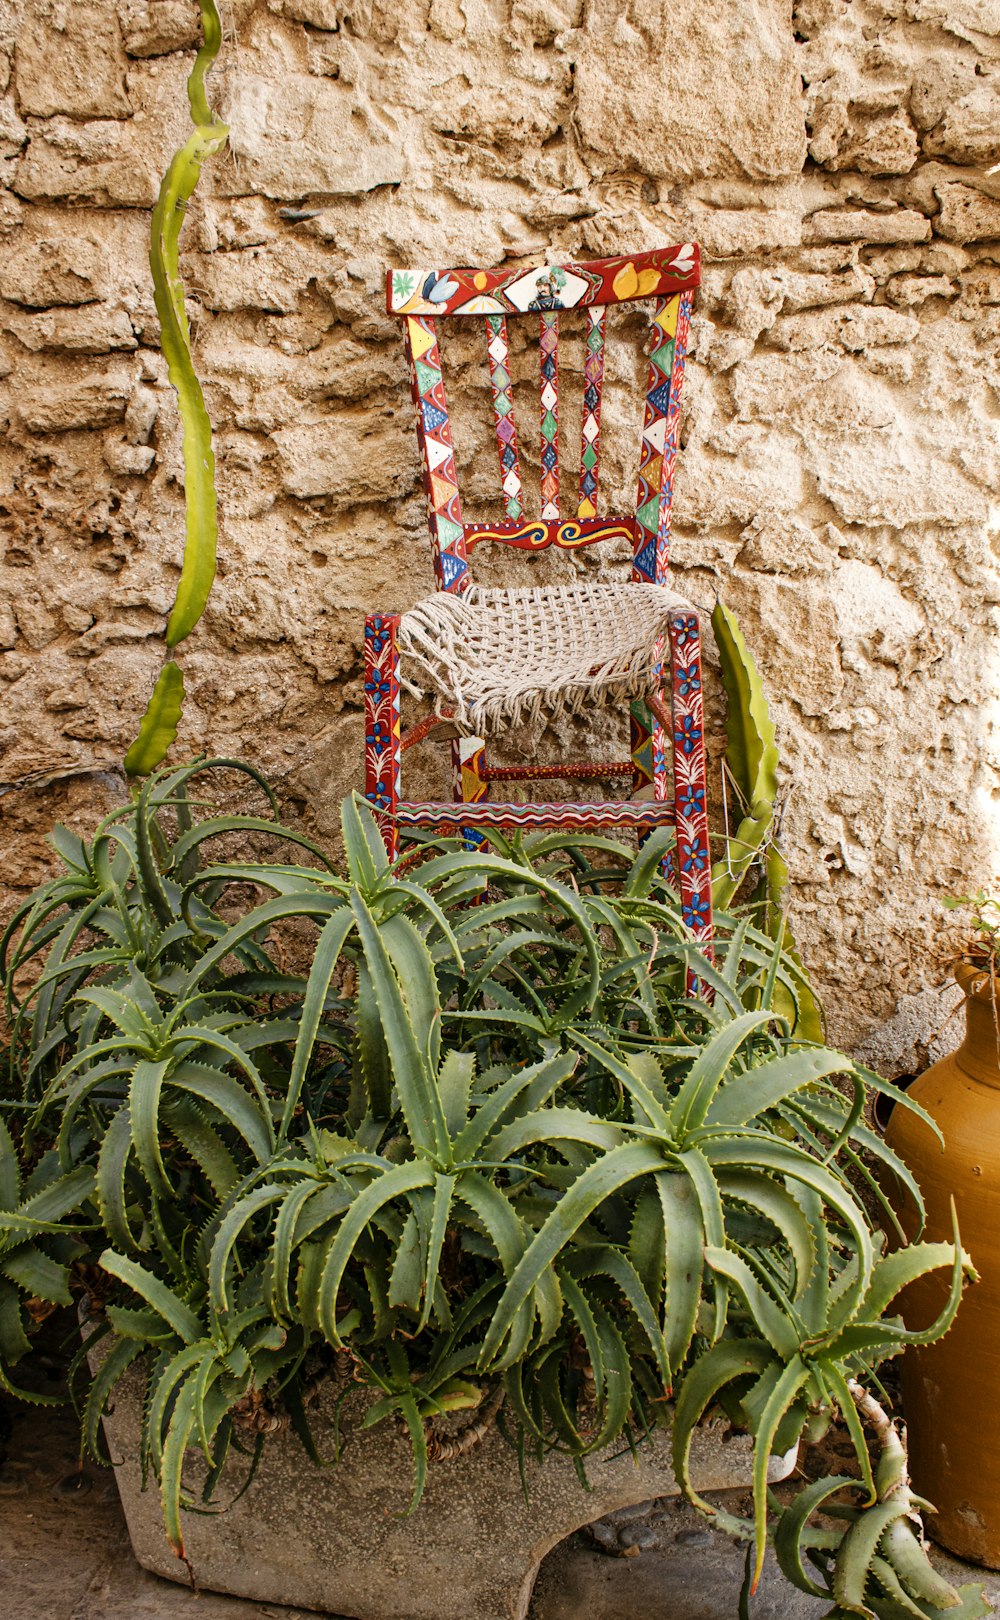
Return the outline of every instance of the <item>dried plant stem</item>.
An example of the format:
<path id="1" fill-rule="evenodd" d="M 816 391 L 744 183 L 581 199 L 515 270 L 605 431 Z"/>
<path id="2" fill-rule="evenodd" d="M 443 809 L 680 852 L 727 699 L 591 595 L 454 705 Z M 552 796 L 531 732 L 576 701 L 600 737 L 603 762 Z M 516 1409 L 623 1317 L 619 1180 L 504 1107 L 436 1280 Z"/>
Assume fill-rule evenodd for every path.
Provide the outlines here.
<path id="1" fill-rule="evenodd" d="M 457 1433 L 447 1436 L 432 1435 L 427 1442 L 428 1459 L 444 1461 L 452 1460 L 468 1453 L 481 1443 L 493 1426 L 504 1399 L 503 1386 L 499 1386 L 477 1410 L 473 1421 Z"/>

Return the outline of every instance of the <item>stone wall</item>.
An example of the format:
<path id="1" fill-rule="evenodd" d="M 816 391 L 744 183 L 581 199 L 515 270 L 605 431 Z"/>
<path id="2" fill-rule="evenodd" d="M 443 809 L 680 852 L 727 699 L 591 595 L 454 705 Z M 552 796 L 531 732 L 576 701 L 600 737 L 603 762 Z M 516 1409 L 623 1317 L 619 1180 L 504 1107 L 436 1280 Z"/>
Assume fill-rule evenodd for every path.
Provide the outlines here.
<path id="1" fill-rule="evenodd" d="M 197 352 L 216 429 L 222 517 L 220 572 L 205 618 L 181 654 L 189 690 L 182 747 L 248 755 L 274 778 L 287 816 L 333 839 L 339 797 L 360 779 L 360 641 L 365 608 L 405 608 L 432 584 L 414 438 L 398 332 L 383 312 L 383 266 L 585 257 L 698 238 L 707 266 L 695 316 L 676 504 L 676 581 L 706 607 L 720 588 L 740 616 L 773 694 L 789 781 L 784 823 L 801 945 L 829 1007 L 833 1035 L 909 1069 L 944 1019 L 941 896 L 987 880 L 995 872 L 998 699 L 997 441 L 1000 178 L 985 172 L 1000 157 L 998 0 L 801 0 L 615 0 L 230 0 L 213 96 L 232 125 L 231 150 L 206 173 L 185 227 L 183 263 Z M 84 828 L 121 793 L 120 762 L 154 681 L 184 540 L 178 423 L 157 340 L 144 245 L 159 173 L 188 127 L 184 89 L 198 13 L 189 0 L 0 0 L 0 524 L 0 742 L 2 883 L 17 896 L 46 873 L 45 831 L 60 817 Z M 457 423 L 469 514 L 498 514 L 486 416 L 470 410 Z M 626 404 L 636 409 L 637 362 L 612 371 L 621 448 L 610 447 L 609 489 L 627 491 Z M 468 329 L 448 350 L 460 383 L 485 383 L 484 355 Z M 593 552 L 555 561 L 550 578 L 609 565 Z M 568 339 L 562 359 L 568 425 L 579 353 Z M 433 755 L 410 771 L 410 787 L 443 786 Z M 526 392 L 533 359 L 520 340 L 513 359 Z"/>

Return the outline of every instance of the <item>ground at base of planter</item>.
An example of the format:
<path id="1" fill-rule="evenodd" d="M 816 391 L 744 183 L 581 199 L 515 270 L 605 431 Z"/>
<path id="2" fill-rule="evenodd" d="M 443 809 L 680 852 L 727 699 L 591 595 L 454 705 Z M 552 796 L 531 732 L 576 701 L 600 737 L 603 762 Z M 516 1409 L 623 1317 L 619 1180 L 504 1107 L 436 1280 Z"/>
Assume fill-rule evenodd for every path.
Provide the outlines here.
<path id="1" fill-rule="evenodd" d="M 13 1408 L 13 1429 L 0 1451 L 0 1533 L 0 1610 L 4 1620 L 312 1620 L 308 1612 L 206 1593 L 196 1599 L 186 1588 L 163 1581 L 141 1569 L 132 1556 L 112 1474 L 87 1465 L 82 1476 L 77 1472 L 78 1432 L 72 1413 Z M 649 1543 L 637 1557 L 608 1558 L 573 1536 L 544 1561 L 527 1620 L 677 1620 L 735 1620 L 743 1553 L 724 1538 L 706 1530 L 703 1519 L 678 1502 L 669 1502 L 633 1521 Z M 759 1620 L 815 1620 L 828 1607 L 790 1589 L 769 1567 L 754 1607 Z M 991 1602 L 1000 1606 L 1000 1577 L 971 1569 L 934 1553 L 934 1561 L 954 1583 L 983 1578 Z M 466 1620 L 480 1620 L 470 1609 Z"/>

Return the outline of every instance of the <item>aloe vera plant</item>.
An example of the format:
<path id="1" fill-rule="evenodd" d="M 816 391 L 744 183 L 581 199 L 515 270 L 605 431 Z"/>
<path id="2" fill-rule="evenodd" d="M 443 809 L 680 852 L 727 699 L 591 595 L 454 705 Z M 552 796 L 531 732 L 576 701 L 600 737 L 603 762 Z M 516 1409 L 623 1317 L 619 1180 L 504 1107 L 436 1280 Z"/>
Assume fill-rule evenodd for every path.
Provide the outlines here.
<path id="1" fill-rule="evenodd" d="M 218 816 L 197 799 L 226 761 L 152 773 L 132 805 L 108 819 L 91 843 L 56 834 L 66 871 L 24 905 L 1 942 L 13 1036 L 0 1147 L 0 1378 L 12 1390 L 40 1308 L 92 1294 L 106 1354 L 83 1402 L 84 1443 L 97 1453 L 101 1412 L 124 1373 L 145 1379 L 142 1463 L 159 1482 L 168 1537 L 184 1556 L 182 1462 L 192 1446 L 205 1455 L 209 1498 L 249 1404 L 283 1407 L 311 1450 L 302 1391 L 345 1359 L 372 1395 L 364 1423 L 401 1422 L 413 1443 L 412 1507 L 442 1446 L 437 1418 L 465 1410 L 473 1437 L 495 1420 L 517 1449 L 560 1450 L 577 1459 L 671 1423 L 677 1479 L 701 1509 L 752 1544 L 747 1586 L 754 1584 L 770 1538 L 789 1578 L 832 1595 L 834 1613 L 935 1616 L 947 1603 L 921 1549 L 893 1435 L 881 1431 L 882 1460 L 872 1465 L 859 1407 L 883 1359 L 948 1327 L 970 1267 L 958 1241 L 885 1249 L 893 1218 L 876 1170 L 896 1175 L 919 1203 L 919 1188 L 864 1120 L 866 1098 L 884 1083 L 795 1029 L 800 973 L 749 916 L 719 916 L 715 965 L 700 956 L 661 873 L 662 834 L 633 856 L 610 839 L 562 834 L 501 838 L 478 850 L 430 846 L 390 868 L 368 809 L 349 799 L 342 808 L 346 872 L 276 821 L 265 784 L 262 816 Z M 692 1432 L 714 1403 L 755 1436 L 755 1516 L 744 1526 L 698 1500 L 687 1473 Z M 767 1457 L 819 1432 L 839 1413 L 855 1446 L 859 1475 L 811 1485 L 776 1523 L 768 1518 Z M 951 1274 L 948 1304 L 924 1336 L 906 1331 L 894 1304 L 907 1280 L 939 1266 Z M 269 860 L 230 859 L 226 839 L 269 838 Z M 684 995 L 690 967 L 716 994 L 712 1006 Z M 955 1597 L 955 1614 L 986 1613 L 969 1591 Z M 811 1522 L 818 1507 L 841 1515 L 840 1530 Z M 311 934 L 301 973 L 285 960 Z"/>

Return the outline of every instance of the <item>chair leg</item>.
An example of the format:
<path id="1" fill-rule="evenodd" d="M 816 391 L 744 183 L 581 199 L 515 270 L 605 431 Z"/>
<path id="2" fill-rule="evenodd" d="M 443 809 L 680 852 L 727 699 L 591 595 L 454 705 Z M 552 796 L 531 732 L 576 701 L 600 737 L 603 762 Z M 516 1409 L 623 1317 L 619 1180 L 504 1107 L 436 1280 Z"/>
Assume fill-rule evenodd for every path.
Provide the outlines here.
<path id="1" fill-rule="evenodd" d="M 653 762 L 653 717 L 647 705 L 639 699 L 630 703 L 630 755 L 632 763 L 632 791 L 635 796 L 654 783 Z"/>
<path id="2" fill-rule="evenodd" d="M 680 895 L 683 919 L 706 954 L 712 960 L 713 924 L 712 920 L 711 869 L 707 816 L 703 702 L 699 624 L 695 614 L 680 614 L 669 620 L 673 768 Z"/>
<path id="3" fill-rule="evenodd" d="M 637 700 L 630 705 L 630 742 L 633 767 L 633 794 L 652 784 L 655 802 L 664 802 L 669 798 L 670 783 L 666 766 L 667 737 L 664 727 L 645 702 Z M 678 885 L 673 851 L 668 850 L 661 861 L 661 870 L 666 881 L 675 891 Z"/>
<path id="4" fill-rule="evenodd" d="M 400 794 L 401 773 L 399 659 L 397 644 L 399 615 L 368 615 L 365 622 L 364 661 L 365 796 L 374 809 L 389 859 L 394 860 L 397 854 L 398 834 L 395 813 Z"/>
<path id="5" fill-rule="evenodd" d="M 453 797 L 456 802 L 479 803 L 487 799 L 489 786 L 485 773 L 485 738 L 473 736 L 462 736 L 452 742 L 453 782 Z M 471 851 L 481 847 L 485 841 L 484 835 L 472 828 L 463 828 L 463 840 L 465 849 Z"/>

